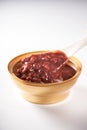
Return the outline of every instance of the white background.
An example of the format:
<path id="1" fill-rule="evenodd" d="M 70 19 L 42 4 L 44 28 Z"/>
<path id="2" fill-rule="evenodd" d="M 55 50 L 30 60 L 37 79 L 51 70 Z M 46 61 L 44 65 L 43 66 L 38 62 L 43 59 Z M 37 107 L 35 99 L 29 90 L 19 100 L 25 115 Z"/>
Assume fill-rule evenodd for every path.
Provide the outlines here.
<path id="1" fill-rule="evenodd" d="M 75 55 L 82 63 L 83 67 L 82 72 L 76 84 L 75 84 L 69 97 L 63 102 L 50 105 L 39 105 L 30 103 L 24 100 L 19 93 L 8 72 L 7 67 L 9 61 L 16 56 L 22 53 L 29 52 L 27 51 L 46 50 L 61 49 L 66 46 L 71 44 L 80 39 L 85 35 L 87 35 L 87 1 L 67 1 L 69 0 L 63 1 L 52 1 L 48 0 L 42 1 L 44 0 L 33 1 L 35 0 L 29 1 L 6 1 L 1 0 L 0 3 L 0 130 L 87 130 L 87 46 L 81 50 Z"/>

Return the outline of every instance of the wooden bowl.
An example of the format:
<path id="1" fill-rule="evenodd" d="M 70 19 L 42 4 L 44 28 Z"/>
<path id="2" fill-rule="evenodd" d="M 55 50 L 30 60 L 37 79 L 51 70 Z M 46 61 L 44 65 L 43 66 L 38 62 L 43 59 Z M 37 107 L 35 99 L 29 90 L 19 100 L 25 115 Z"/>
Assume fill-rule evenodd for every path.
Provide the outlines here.
<path id="1" fill-rule="evenodd" d="M 29 52 L 18 56 L 12 59 L 8 64 L 8 70 L 12 78 L 17 86 L 20 90 L 22 95 L 24 98 L 25 99 L 29 101 L 34 103 L 45 104 L 55 103 L 63 100 L 69 95 L 70 90 L 77 80 L 80 74 L 82 69 L 82 65 L 80 61 L 76 58 L 75 57 L 71 57 L 71 58 L 68 62 L 67 64 L 74 68 L 76 70 L 76 74 L 71 78 L 62 82 L 58 83 L 59 82 L 53 83 L 35 83 L 22 80 L 16 76 L 16 72 L 18 65 L 19 67 L 20 61 L 21 59 L 29 56 L 33 54 L 41 54 L 45 52 L 48 52 L 46 51 L 38 51 L 34 52 Z"/>

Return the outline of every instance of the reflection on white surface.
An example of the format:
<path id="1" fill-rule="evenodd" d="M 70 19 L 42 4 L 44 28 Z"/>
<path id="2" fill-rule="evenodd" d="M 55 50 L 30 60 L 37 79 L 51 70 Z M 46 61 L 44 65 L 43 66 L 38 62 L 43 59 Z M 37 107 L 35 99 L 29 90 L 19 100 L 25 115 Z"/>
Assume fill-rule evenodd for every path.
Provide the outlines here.
<path id="1" fill-rule="evenodd" d="M 80 51 L 76 55 L 81 61 L 83 65 L 82 73 L 79 78 L 76 84 L 72 90 L 72 92 L 68 99 L 63 102 L 51 105 L 38 105 L 30 103 L 26 101 L 19 95 L 19 91 L 16 91 L 16 86 L 12 81 L 10 75 L 8 74 L 7 67 L 8 62 L 15 56 L 22 53 L 29 51 L 49 49 L 60 49 L 69 44 L 71 44 L 75 41 L 80 39 L 87 31 L 87 2 L 78 1 L 62 2 L 57 1 L 45 2 L 41 0 L 42 2 L 38 1 L 38 2 L 32 1 L 34 2 L 16 2 L 0 2 L 0 46 L 1 44 L 0 51 L 0 79 L 0 130 L 38 130 L 86 130 L 87 128 L 87 101 L 86 103 L 87 95 L 87 47 Z"/>

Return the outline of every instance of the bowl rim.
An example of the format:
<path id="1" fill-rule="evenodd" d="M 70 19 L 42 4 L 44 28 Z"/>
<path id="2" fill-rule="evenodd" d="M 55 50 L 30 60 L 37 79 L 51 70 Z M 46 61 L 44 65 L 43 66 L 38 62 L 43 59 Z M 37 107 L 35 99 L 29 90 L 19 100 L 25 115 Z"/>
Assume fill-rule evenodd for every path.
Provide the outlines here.
<path id="1" fill-rule="evenodd" d="M 59 84 L 59 85 L 63 84 L 67 84 L 69 82 L 73 80 L 80 75 L 82 68 L 82 64 L 76 57 L 72 56 L 69 60 L 70 61 L 74 64 L 72 61 L 72 59 L 74 59 L 78 61 L 80 65 L 80 67 L 79 71 L 76 71 L 76 74 L 72 77 L 68 79 L 61 82 L 49 83 L 41 83 L 31 82 L 24 80 L 23 80 L 19 78 L 12 72 L 10 71 L 14 69 L 12 68 L 14 67 L 10 68 L 10 64 L 18 58 L 22 59 L 20 57 L 24 56 L 25 54 L 25 56 L 29 54 L 31 55 L 31 53 L 34 54 L 40 54 L 41 52 L 41 54 L 45 52 L 48 52 L 50 50 L 42 50 L 40 51 L 34 51 L 21 54 L 15 57 L 11 60 L 10 61 L 8 64 L 7 69 L 8 67 L 8 70 L 12 77 L 16 79 L 17 81 L 27 85 L 29 85 L 33 87 L 52 87 Z M 19 60 L 15 63 L 16 64 Z M 61 51 L 60 49 L 59 51 Z"/>

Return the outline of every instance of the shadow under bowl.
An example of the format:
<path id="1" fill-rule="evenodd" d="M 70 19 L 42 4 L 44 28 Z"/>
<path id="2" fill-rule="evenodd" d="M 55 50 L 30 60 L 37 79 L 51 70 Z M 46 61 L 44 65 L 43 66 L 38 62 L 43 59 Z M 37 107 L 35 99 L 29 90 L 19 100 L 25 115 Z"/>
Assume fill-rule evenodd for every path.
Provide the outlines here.
<path id="1" fill-rule="evenodd" d="M 67 64 L 76 70 L 76 74 L 71 78 L 62 82 L 50 83 L 35 83 L 22 80 L 16 76 L 16 73 L 17 69 L 20 65 L 20 61 L 21 59 L 29 56 L 33 54 L 41 54 L 45 52 L 48 52 L 46 51 L 38 51 L 34 52 L 30 52 L 22 54 L 12 59 L 8 64 L 8 70 L 11 76 L 18 88 L 19 88 L 24 99 L 28 100 L 30 102 L 41 104 L 49 104 L 58 102 L 63 100 L 68 97 L 68 96 L 70 92 L 70 90 L 77 80 L 80 74 L 82 69 L 82 65 L 80 61 L 76 58 L 72 56 L 68 62 Z"/>

